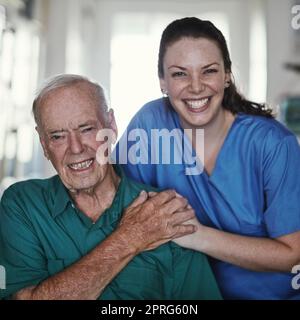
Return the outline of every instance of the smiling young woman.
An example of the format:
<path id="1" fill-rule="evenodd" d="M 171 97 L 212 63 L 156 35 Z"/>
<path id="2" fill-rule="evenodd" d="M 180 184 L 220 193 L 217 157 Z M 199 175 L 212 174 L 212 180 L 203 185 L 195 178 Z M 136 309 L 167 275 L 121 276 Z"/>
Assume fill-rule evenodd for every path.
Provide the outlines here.
<path id="1" fill-rule="evenodd" d="M 224 299 L 300 299 L 300 291 L 294 291 L 291 285 L 292 278 L 291 269 L 300 262 L 300 214 L 300 170 L 296 164 L 300 162 L 300 148 L 294 135 L 273 118 L 272 112 L 264 105 L 247 100 L 237 90 L 232 77 L 230 57 L 224 35 L 209 21 L 205 21 L 195 18 L 184 18 L 170 23 L 162 34 L 159 51 L 158 74 L 161 88 L 166 97 L 147 103 L 133 118 L 119 144 L 117 156 L 124 159 L 132 145 L 127 136 L 133 129 L 143 129 L 150 136 L 153 129 L 173 131 L 189 129 L 188 139 L 193 155 L 198 150 L 198 142 L 193 139 L 197 130 L 202 129 L 204 133 L 204 157 L 203 170 L 201 174 L 185 175 L 186 169 L 189 165 L 184 158 L 182 163 L 129 163 L 123 164 L 124 171 L 134 179 L 163 189 L 171 187 L 188 199 L 198 218 L 192 222 L 197 226 L 197 232 L 176 240 L 177 244 L 203 252 L 212 257 L 211 262 Z M 175 159 L 184 144 L 175 139 L 171 149 L 161 148 L 161 153 L 171 152 L 170 159 Z M 139 149 L 156 150 L 152 140 L 149 145 L 143 146 Z M 129 143 L 122 143 L 124 138 Z"/>

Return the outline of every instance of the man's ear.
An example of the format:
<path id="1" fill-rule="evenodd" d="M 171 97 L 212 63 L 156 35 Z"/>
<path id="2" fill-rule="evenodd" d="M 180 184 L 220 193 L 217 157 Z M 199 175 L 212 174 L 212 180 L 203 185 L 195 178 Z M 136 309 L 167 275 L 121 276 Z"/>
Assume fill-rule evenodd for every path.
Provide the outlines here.
<path id="1" fill-rule="evenodd" d="M 112 142 L 114 144 L 116 143 L 118 135 L 118 131 L 114 115 L 114 113 L 113 109 L 110 109 L 108 112 L 108 124 L 109 128 L 113 130 L 115 134 L 114 138 Z"/>
<path id="2" fill-rule="evenodd" d="M 46 143 L 44 139 L 44 136 L 40 128 L 39 129 L 37 125 L 35 128 L 35 129 L 37 132 L 39 136 L 39 138 L 43 151 L 45 157 L 49 160 L 49 155 L 46 147 Z"/>

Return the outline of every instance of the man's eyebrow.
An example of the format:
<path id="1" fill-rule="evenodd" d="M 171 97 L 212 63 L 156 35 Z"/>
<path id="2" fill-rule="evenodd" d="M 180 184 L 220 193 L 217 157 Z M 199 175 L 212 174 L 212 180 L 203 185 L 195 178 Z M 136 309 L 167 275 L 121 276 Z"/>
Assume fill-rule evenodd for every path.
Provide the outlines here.
<path id="1" fill-rule="evenodd" d="M 95 122 L 93 121 L 89 121 L 85 123 L 79 125 L 78 128 L 80 128 L 88 126 L 95 125 Z"/>
<path id="2" fill-rule="evenodd" d="M 51 130 L 50 128 L 49 134 L 54 134 L 66 132 L 68 130 L 63 129 L 55 130 Z"/>

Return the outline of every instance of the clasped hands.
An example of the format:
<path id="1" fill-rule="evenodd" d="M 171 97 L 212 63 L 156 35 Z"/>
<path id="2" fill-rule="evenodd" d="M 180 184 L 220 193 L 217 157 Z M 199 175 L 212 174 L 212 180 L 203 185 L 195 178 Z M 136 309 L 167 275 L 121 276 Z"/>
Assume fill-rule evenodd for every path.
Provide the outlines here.
<path id="1" fill-rule="evenodd" d="M 195 213 L 193 209 L 188 203 L 188 201 L 173 190 L 168 190 L 157 193 L 142 191 L 140 194 L 125 211 L 118 227 L 119 232 L 122 232 L 126 237 L 128 244 L 134 246 L 138 253 L 147 250 L 151 250 L 171 240 L 179 238 L 184 239 L 189 235 L 197 231 L 198 226 L 200 225 L 195 217 Z"/>

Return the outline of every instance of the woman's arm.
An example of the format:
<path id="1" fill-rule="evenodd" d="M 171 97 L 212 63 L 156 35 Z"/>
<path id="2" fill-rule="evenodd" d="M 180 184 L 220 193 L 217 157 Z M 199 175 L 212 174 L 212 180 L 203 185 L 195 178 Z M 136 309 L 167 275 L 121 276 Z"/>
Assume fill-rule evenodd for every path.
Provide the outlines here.
<path id="1" fill-rule="evenodd" d="M 273 239 L 267 238 L 260 238 L 238 235 L 201 225 L 195 218 L 192 222 L 198 227 L 195 233 L 173 240 L 176 243 L 181 246 L 203 252 L 215 258 L 250 270 L 263 272 L 267 271 L 290 272 L 293 266 L 300 264 L 300 231 Z"/>

